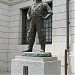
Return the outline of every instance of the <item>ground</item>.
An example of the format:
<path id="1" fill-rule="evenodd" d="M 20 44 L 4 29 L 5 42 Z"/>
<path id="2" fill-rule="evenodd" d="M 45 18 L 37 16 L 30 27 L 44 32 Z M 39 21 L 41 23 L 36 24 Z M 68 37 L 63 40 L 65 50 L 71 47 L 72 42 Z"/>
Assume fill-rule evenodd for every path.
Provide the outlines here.
<path id="1" fill-rule="evenodd" d="M 9 72 L 0 72 L 0 75 L 11 75 L 11 73 Z"/>

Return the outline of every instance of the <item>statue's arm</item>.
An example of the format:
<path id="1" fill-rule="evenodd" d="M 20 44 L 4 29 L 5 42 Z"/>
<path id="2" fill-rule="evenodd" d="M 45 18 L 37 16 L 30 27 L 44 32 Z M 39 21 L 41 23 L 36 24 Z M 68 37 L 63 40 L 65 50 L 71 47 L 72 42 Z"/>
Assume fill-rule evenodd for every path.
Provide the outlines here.
<path id="1" fill-rule="evenodd" d="M 45 9 L 47 13 L 47 16 L 46 14 L 45 19 L 50 18 L 48 17 L 52 16 L 53 13 L 51 9 L 47 3 L 45 5 Z"/>
<path id="2" fill-rule="evenodd" d="M 29 7 L 27 14 L 27 19 L 30 20 L 31 18 L 30 17 L 31 11 L 31 7 Z"/>
<path id="3" fill-rule="evenodd" d="M 31 18 L 31 7 L 29 7 L 27 14 L 27 18 L 30 22 Z M 30 27 L 27 34 L 28 38 L 29 37 L 30 29 Z"/>

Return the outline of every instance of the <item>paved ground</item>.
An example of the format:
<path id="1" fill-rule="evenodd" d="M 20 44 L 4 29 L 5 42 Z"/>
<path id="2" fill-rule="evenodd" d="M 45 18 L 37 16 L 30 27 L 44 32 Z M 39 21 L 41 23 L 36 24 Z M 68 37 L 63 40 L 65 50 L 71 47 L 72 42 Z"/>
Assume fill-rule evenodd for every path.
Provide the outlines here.
<path id="1" fill-rule="evenodd" d="M 11 73 L 9 72 L 0 72 L 0 75 L 11 75 Z"/>

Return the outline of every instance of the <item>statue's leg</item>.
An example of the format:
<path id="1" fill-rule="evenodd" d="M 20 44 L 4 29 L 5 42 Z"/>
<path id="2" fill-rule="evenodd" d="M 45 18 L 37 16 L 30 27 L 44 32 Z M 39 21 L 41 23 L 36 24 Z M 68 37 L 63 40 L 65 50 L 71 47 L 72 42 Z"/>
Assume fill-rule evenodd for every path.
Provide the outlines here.
<path id="1" fill-rule="evenodd" d="M 35 41 L 36 32 L 36 28 L 34 24 L 35 23 L 31 23 L 31 26 L 29 32 L 30 30 L 29 34 L 28 38 L 29 36 L 29 40 L 28 49 L 30 51 L 32 51 L 33 46 Z"/>
<path id="2" fill-rule="evenodd" d="M 41 45 L 41 52 L 45 52 L 45 36 L 44 25 L 44 21 L 43 20 L 39 20 L 38 25 L 37 23 L 37 28 L 39 41 Z"/>
<path id="3" fill-rule="evenodd" d="M 36 29 L 34 22 L 31 21 L 30 24 L 30 28 L 28 32 L 29 43 L 28 44 L 28 50 L 22 51 L 25 52 L 32 52 L 33 45 L 35 41 Z"/>

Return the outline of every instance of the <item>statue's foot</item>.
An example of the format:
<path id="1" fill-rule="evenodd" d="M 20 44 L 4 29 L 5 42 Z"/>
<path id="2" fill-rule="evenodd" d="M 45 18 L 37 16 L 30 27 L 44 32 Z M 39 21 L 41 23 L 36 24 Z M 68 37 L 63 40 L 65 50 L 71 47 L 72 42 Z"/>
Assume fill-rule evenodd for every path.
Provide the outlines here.
<path id="1" fill-rule="evenodd" d="M 40 50 L 40 52 L 45 52 L 45 50 Z"/>
<path id="2" fill-rule="evenodd" d="M 22 51 L 22 53 L 25 52 L 32 52 L 32 50 L 25 50 L 27 51 Z"/>

